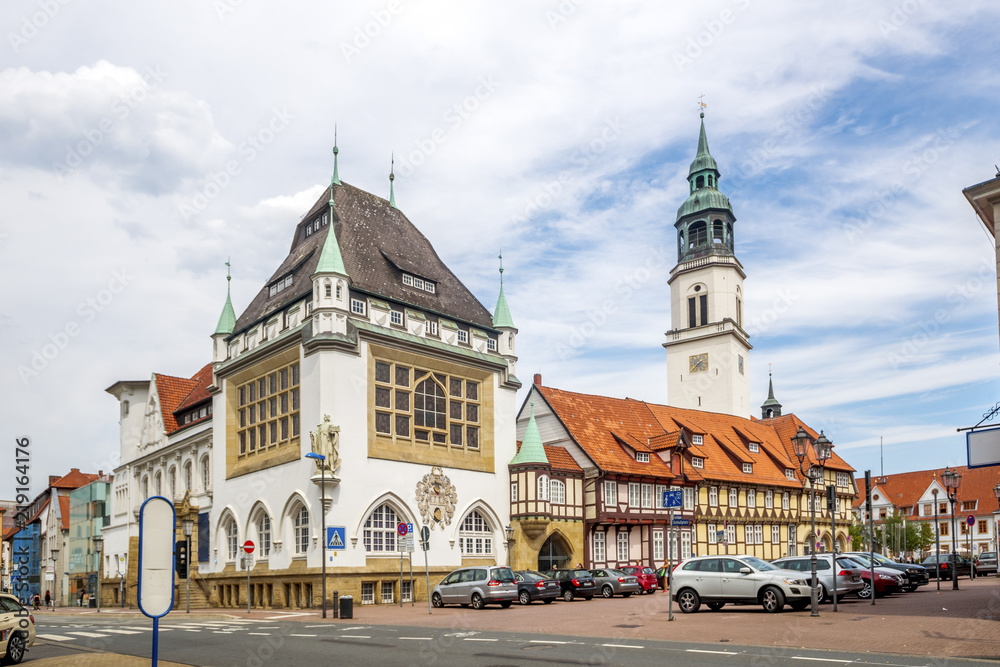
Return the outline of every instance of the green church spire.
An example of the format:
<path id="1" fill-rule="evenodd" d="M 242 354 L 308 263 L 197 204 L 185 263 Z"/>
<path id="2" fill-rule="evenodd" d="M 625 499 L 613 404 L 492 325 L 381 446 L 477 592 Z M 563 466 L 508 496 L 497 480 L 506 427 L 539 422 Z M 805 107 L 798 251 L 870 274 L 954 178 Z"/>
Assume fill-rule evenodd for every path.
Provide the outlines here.
<path id="1" fill-rule="evenodd" d="M 503 279 L 502 275 L 504 270 L 502 264 L 502 250 L 499 256 L 500 264 L 499 273 L 500 271 L 500 291 L 496 307 L 493 316 L 493 326 L 496 328 L 515 328 L 505 297 L 503 289 Z"/>
<path id="2" fill-rule="evenodd" d="M 712 170 L 718 173 L 718 167 L 716 162 L 710 153 L 707 140 L 707 136 L 704 121 L 704 112 L 700 112 L 701 121 L 698 145 L 696 156 L 689 169 L 689 176 L 704 170 Z"/>
<path id="3" fill-rule="evenodd" d="M 227 298 L 216 328 L 215 334 L 231 334 L 235 328 L 236 318 L 234 310 L 231 301 L 231 296 L 230 287 L 231 281 L 230 262 L 228 259 L 225 264 L 227 267 Z"/>
<path id="4" fill-rule="evenodd" d="M 329 224 L 327 228 L 327 235 L 323 245 L 319 261 L 313 275 L 324 273 L 335 273 L 343 275 L 347 275 L 334 227 L 334 182 L 339 183 L 336 166 L 337 147 L 335 138 L 334 156 L 335 160 L 334 174 L 330 187 L 329 210 Z"/>
<path id="5" fill-rule="evenodd" d="M 394 178 L 394 154 L 391 159 L 391 168 L 389 177 L 390 183 L 390 196 L 389 203 L 393 208 L 397 208 L 394 197 L 394 188 L 393 184 Z"/>
<path id="6" fill-rule="evenodd" d="M 542 442 L 539 430 L 535 421 L 533 410 L 534 401 L 532 401 L 530 417 L 525 432 L 520 449 L 511 461 L 511 465 L 530 463 L 549 464 Z"/>
<path id="7" fill-rule="evenodd" d="M 770 367 L 769 368 L 769 386 L 768 399 L 761 405 L 762 414 L 762 418 L 766 419 L 781 416 L 781 409 L 782 405 L 777 401 L 774 395 L 773 384 Z"/>
<path id="8" fill-rule="evenodd" d="M 333 148 L 334 162 L 334 168 L 331 183 L 333 185 L 342 185 L 338 173 L 338 156 L 339 150 L 337 146 L 337 128 L 335 123 L 335 143 Z M 332 199 L 332 187 L 331 189 L 331 201 Z"/>

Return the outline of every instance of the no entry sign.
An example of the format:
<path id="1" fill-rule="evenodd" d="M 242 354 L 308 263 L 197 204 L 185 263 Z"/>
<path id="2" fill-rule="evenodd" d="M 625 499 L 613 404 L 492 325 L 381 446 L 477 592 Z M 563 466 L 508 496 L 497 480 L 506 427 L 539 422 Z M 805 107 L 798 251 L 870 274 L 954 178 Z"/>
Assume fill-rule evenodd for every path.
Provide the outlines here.
<path id="1" fill-rule="evenodd" d="M 248 554 L 252 554 L 255 549 L 255 544 L 252 540 L 247 540 L 242 546 L 244 552 Z"/>

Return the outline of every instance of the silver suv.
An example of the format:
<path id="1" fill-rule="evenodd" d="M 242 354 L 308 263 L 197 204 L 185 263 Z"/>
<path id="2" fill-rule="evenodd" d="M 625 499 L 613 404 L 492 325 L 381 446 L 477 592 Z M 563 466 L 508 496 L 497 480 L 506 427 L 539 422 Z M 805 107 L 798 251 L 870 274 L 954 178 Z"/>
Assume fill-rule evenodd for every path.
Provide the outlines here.
<path id="1" fill-rule="evenodd" d="M 851 559 L 838 556 L 837 563 L 836 592 L 838 601 L 848 593 L 856 593 L 864 588 L 860 565 Z M 831 565 L 833 558 L 832 553 L 816 554 L 817 561 L 818 599 L 821 602 L 828 599 L 832 596 L 834 588 L 834 576 Z M 778 567 L 799 572 L 801 577 L 811 584 L 811 561 L 809 556 L 785 557 L 771 562 Z"/>
<path id="2" fill-rule="evenodd" d="M 672 573 L 675 599 L 683 613 L 697 612 L 703 600 L 712 611 L 718 611 L 727 603 L 761 604 L 766 612 L 781 612 L 786 602 L 796 609 L 803 609 L 810 603 L 810 589 L 808 580 L 801 573 L 783 569 L 753 556 L 739 555 L 735 556 L 702 556 L 683 561 Z"/>
<path id="3" fill-rule="evenodd" d="M 434 607 L 442 607 L 446 604 L 459 604 L 463 606 L 471 605 L 475 609 L 481 609 L 488 603 L 499 603 L 502 608 L 508 608 L 518 596 L 517 584 L 511 568 L 503 566 L 483 566 L 462 568 L 454 571 L 445 577 L 433 590 L 431 598 Z"/>

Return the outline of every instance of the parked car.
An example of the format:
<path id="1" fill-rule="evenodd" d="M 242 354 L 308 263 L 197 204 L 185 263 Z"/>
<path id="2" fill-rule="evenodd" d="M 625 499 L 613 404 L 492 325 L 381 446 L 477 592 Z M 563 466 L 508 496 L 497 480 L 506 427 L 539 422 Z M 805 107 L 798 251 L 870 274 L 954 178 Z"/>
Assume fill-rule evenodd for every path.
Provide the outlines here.
<path id="1" fill-rule="evenodd" d="M 838 556 L 837 561 L 836 586 L 834 587 L 833 555 L 828 553 L 817 554 L 817 580 L 819 585 L 818 596 L 818 601 L 831 600 L 835 588 L 838 600 L 848 594 L 855 593 L 864 588 L 860 564 L 848 558 Z M 780 558 L 771 562 L 778 567 L 799 572 L 804 579 L 811 585 L 811 558 L 806 556 Z"/>
<path id="2" fill-rule="evenodd" d="M 685 560 L 673 571 L 675 599 L 683 613 L 697 612 L 704 601 L 711 610 L 718 611 L 727 603 L 748 604 L 761 604 L 766 612 L 780 612 L 786 603 L 791 605 L 793 609 L 804 609 L 810 602 L 810 584 L 800 573 L 780 568 L 753 556 L 739 555 L 735 556 L 702 556 Z"/>
<path id="3" fill-rule="evenodd" d="M 928 571 L 930 575 L 936 576 L 936 567 L 940 561 L 940 579 L 951 579 L 953 570 L 957 572 L 957 577 L 968 576 L 973 579 L 975 574 L 972 562 L 967 559 L 963 556 L 955 554 L 931 554 L 921 563 Z"/>
<path id="4" fill-rule="evenodd" d="M 515 571 L 514 575 L 518 589 L 518 600 L 520 604 L 527 605 L 535 600 L 539 600 L 548 605 L 561 594 L 561 588 L 558 581 L 535 571 Z"/>
<path id="5" fill-rule="evenodd" d="M 998 573 L 998 566 L 997 551 L 987 551 L 979 554 L 978 560 L 975 565 L 978 574 L 981 573 Z"/>
<path id="6" fill-rule="evenodd" d="M 470 605 L 475 609 L 482 609 L 486 604 L 499 603 L 502 608 L 509 608 L 514 600 L 518 599 L 518 586 L 511 569 L 503 566 L 461 568 L 452 572 L 434 588 L 431 597 L 433 606 L 440 607 L 450 604 Z"/>
<path id="7" fill-rule="evenodd" d="M 916 591 L 919 586 L 929 583 L 929 577 L 926 569 L 923 565 L 903 563 L 894 561 L 879 553 L 875 553 L 874 558 L 877 565 L 899 571 L 904 574 L 903 589 L 907 591 Z M 868 556 L 870 552 L 849 552 L 844 555 L 849 556 L 857 554 L 858 555 Z"/>
<path id="8" fill-rule="evenodd" d="M 636 576 L 614 569 L 606 568 L 590 570 L 590 574 L 594 577 L 597 588 L 604 598 L 612 598 L 616 593 L 628 598 L 634 593 L 642 593 L 642 588 Z"/>
<path id="9" fill-rule="evenodd" d="M 596 592 L 596 583 L 589 571 L 581 569 L 572 570 L 552 570 L 545 572 L 546 576 L 556 579 L 560 584 L 562 598 L 568 602 L 579 596 L 591 601 Z"/>
<path id="10" fill-rule="evenodd" d="M 636 576 L 642 589 L 642 592 L 652 594 L 659 588 L 656 572 L 650 567 L 628 566 L 617 568 L 623 572 L 632 576 Z"/>
<path id="11" fill-rule="evenodd" d="M 876 565 L 874 569 L 875 579 L 874 592 L 876 597 L 881 597 L 902 591 L 904 583 L 904 574 L 896 570 Z M 856 593 L 861 599 L 870 599 L 872 594 L 871 575 L 871 561 L 865 553 L 854 553 L 856 554 L 840 556 L 857 562 L 861 568 L 861 575 L 864 587 Z"/>
<path id="12" fill-rule="evenodd" d="M 17 664 L 21 662 L 26 652 L 35 643 L 35 622 L 34 617 L 13 595 L 5 594 L 0 594 L 0 661 L 4 664 Z"/>

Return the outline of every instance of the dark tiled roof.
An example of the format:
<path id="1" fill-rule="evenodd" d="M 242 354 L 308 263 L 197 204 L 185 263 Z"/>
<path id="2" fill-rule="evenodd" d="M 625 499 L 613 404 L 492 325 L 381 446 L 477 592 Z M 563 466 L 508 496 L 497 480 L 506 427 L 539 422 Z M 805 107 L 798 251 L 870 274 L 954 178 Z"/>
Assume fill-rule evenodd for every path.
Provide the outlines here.
<path id="1" fill-rule="evenodd" d="M 234 331 L 238 333 L 311 293 L 312 287 L 311 277 L 318 263 L 323 243 L 330 228 L 335 231 L 346 268 L 354 289 L 467 322 L 492 330 L 492 316 L 441 260 L 428 240 L 398 209 L 391 207 L 386 200 L 346 184 L 334 186 L 334 222 L 307 237 L 305 233 L 306 226 L 327 209 L 331 189 L 327 188 L 297 226 L 289 254 L 238 319 Z M 435 294 L 402 285 L 402 270 L 436 282 Z M 293 274 L 292 286 L 270 297 L 269 285 L 289 272 Z"/>

